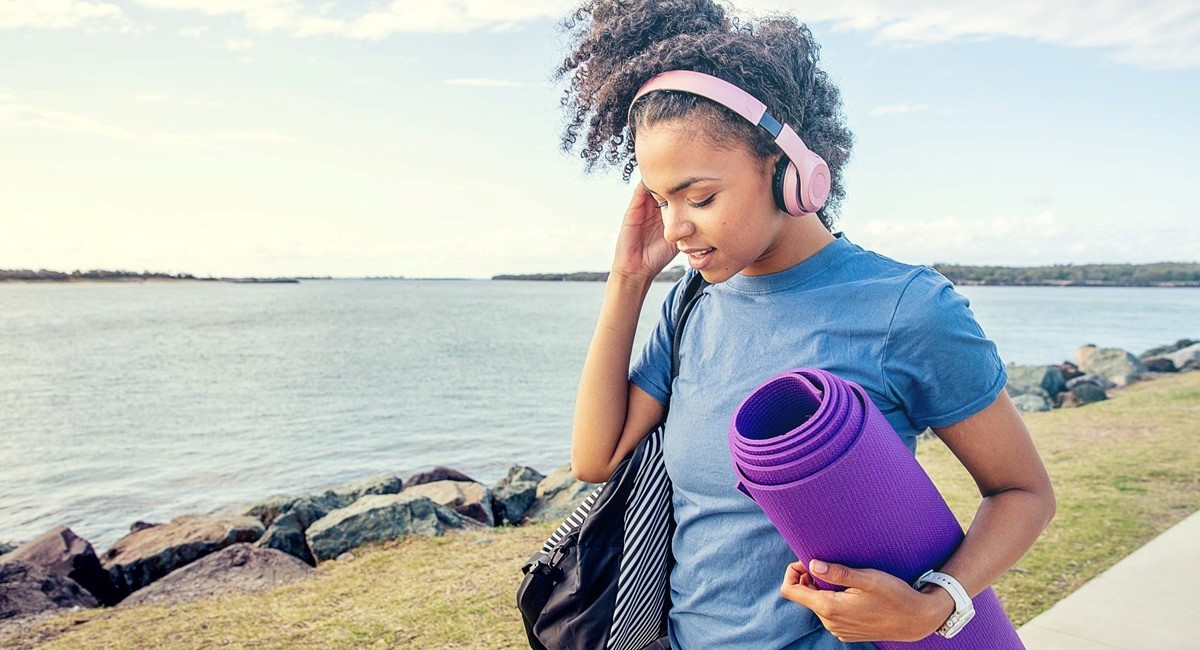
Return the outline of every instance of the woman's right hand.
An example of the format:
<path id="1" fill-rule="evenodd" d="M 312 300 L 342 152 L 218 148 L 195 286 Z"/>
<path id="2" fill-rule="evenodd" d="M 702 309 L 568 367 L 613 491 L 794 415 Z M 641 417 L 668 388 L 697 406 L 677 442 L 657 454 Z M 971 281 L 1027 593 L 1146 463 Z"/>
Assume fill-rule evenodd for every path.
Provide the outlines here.
<path id="1" fill-rule="evenodd" d="M 612 272 L 634 280 L 645 281 L 653 280 L 678 253 L 676 246 L 665 239 L 661 211 L 656 201 L 640 181 L 635 184 L 633 196 L 624 217 L 617 243 Z"/>

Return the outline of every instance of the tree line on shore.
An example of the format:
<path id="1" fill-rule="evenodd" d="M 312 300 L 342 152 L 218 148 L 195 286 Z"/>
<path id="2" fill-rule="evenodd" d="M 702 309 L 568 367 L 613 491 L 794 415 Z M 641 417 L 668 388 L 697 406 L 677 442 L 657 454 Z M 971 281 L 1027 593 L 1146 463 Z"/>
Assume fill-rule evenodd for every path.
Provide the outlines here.
<path id="1" fill-rule="evenodd" d="M 36 271 L 27 269 L 0 269 L 0 281 L 38 281 L 59 282 L 77 280 L 137 280 L 156 279 L 179 280 L 200 280 L 205 279 L 214 280 L 214 278 L 197 278 L 191 274 L 185 273 L 171 274 L 146 271 L 138 272 L 119 270 L 97 270 L 81 271 L 77 269 L 69 273 L 44 269 L 40 269 Z"/>
<path id="2" fill-rule="evenodd" d="M 932 267 L 957 285 L 1032 286 L 1117 286 L 1140 287 L 1163 286 L 1200 287 L 1200 263 L 1181 263 L 1169 262 L 1146 264 L 1094 264 L 1076 265 L 1068 264 L 1034 267 L 977 266 L 937 263 Z M 573 273 L 547 273 L 518 275 L 508 274 L 493 276 L 493 280 L 561 281 L 607 281 L 608 272 L 577 272 Z M 684 273 L 683 266 L 674 266 L 663 271 L 655 281 L 676 282 Z"/>

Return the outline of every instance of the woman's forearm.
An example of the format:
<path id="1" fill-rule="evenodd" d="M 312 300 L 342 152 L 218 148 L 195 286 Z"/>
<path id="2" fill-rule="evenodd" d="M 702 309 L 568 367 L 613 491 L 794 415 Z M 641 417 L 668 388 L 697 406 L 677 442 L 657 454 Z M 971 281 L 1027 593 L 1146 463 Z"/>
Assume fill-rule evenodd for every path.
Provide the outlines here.
<path id="1" fill-rule="evenodd" d="M 653 278 L 642 280 L 612 273 L 606 285 L 604 299 L 597 325 L 583 368 L 575 407 L 572 437 L 572 467 L 575 477 L 597 483 L 610 473 L 612 461 L 626 422 L 629 398 L 629 361 L 640 312 Z"/>

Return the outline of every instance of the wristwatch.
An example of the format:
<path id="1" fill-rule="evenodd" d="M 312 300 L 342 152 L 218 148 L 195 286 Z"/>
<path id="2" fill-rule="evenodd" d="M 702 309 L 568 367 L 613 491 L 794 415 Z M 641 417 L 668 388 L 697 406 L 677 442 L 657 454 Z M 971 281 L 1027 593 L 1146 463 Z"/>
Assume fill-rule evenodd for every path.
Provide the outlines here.
<path id="1" fill-rule="evenodd" d="M 955 610 L 944 623 L 941 627 L 936 630 L 937 634 L 945 638 L 951 638 L 961 631 L 974 616 L 975 612 L 972 601 L 965 590 L 957 580 L 950 575 L 932 570 L 928 570 L 913 583 L 913 588 L 920 589 L 924 584 L 932 583 L 942 587 L 951 595 L 955 604 Z"/>

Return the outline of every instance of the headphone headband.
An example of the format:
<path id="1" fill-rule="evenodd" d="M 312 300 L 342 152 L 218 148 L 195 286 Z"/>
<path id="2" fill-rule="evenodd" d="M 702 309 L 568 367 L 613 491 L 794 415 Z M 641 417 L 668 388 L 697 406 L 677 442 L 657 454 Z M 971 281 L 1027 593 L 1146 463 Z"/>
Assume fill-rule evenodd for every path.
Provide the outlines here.
<path id="1" fill-rule="evenodd" d="M 810 150 L 790 126 L 778 120 L 768 112 L 765 104 L 732 83 L 704 73 L 686 70 L 673 70 L 658 74 L 641 86 L 630 105 L 630 115 L 634 103 L 644 95 L 657 90 L 670 90 L 688 92 L 711 100 L 726 107 L 767 132 L 791 162 L 791 174 L 784 174 L 782 194 L 785 206 L 780 206 L 794 216 L 815 212 L 824 205 L 830 189 L 830 172 L 824 160 Z"/>

